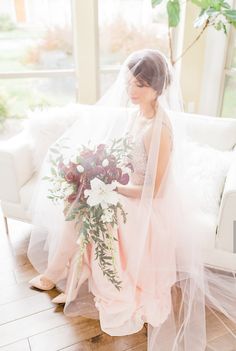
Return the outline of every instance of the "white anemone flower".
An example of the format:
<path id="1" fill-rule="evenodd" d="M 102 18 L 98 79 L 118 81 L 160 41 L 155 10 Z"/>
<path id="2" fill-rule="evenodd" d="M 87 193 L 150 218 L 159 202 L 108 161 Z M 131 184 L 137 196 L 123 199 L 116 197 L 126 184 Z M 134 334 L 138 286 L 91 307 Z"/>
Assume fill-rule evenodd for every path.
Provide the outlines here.
<path id="1" fill-rule="evenodd" d="M 105 223 L 109 223 L 113 222 L 114 211 L 112 209 L 108 208 L 104 210 L 104 214 L 101 217 L 102 222 Z"/>
<path id="2" fill-rule="evenodd" d="M 79 165 L 76 167 L 78 172 L 81 173 L 85 172 L 84 171 L 84 167 L 80 165 Z"/>
<path id="3" fill-rule="evenodd" d="M 91 189 L 86 189 L 84 193 L 86 198 L 87 197 L 88 197 L 87 202 L 89 206 L 95 206 L 101 204 L 102 208 L 104 209 L 108 207 L 108 204 L 112 204 L 115 205 L 117 204 L 119 200 L 118 193 L 113 190 L 116 188 L 116 183 L 114 182 L 110 184 L 106 184 L 101 180 L 97 178 L 94 178 L 91 182 Z"/>
<path id="4" fill-rule="evenodd" d="M 102 163 L 102 166 L 105 167 L 109 165 L 109 163 L 108 159 L 104 159 Z"/>

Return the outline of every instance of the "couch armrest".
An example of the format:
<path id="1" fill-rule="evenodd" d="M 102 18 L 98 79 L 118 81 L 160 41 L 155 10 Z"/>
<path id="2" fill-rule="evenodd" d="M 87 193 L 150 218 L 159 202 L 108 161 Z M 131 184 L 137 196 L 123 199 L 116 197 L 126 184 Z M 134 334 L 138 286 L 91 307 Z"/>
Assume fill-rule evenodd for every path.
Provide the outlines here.
<path id="1" fill-rule="evenodd" d="M 236 152 L 235 157 L 231 165 L 227 175 L 224 190 L 222 196 L 219 214 L 218 221 L 217 239 L 216 244 L 217 242 L 217 248 L 233 253 L 236 253 Z"/>
<path id="2" fill-rule="evenodd" d="M 19 202 L 20 200 L 19 191 L 22 185 L 30 179 L 34 172 L 32 152 L 30 139 L 28 135 L 24 131 L 4 142 L 0 146 L 0 200 L 3 200 L 11 202 Z"/>

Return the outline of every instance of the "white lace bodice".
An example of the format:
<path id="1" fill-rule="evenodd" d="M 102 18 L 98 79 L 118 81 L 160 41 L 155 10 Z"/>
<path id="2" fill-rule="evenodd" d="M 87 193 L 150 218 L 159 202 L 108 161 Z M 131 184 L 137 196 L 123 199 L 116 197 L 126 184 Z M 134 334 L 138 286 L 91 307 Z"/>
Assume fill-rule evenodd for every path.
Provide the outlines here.
<path id="1" fill-rule="evenodd" d="M 134 172 L 131 173 L 131 177 L 130 178 L 132 183 L 136 185 L 140 185 L 144 183 L 145 173 L 148 156 L 146 150 L 144 142 L 144 136 L 148 129 L 152 126 L 154 119 L 148 119 L 144 117 L 139 117 L 139 123 L 135 126 L 134 127 L 132 132 L 134 140 L 134 145 L 131 156 L 132 156 L 132 163 L 134 171 Z M 171 125 L 169 125 L 166 121 L 162 121 L 163 125 L 167 126 L 172 132 Z M 172 133 L 170 134 L 171 136 L 172 146 L 173 148 L 173 142 Z"/>

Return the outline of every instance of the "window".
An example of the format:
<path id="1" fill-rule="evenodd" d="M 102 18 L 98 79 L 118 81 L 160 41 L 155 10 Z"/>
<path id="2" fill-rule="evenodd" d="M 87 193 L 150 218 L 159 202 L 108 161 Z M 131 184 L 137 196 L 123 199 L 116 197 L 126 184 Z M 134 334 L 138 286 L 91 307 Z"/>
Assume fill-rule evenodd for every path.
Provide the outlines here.
<path id="1" fill-rule="evenodd" d="M 168 54 L 168 26 L 166 10 L 166 0 L 154 9 L 152 8 L 151 1 L 147 0 L 98 0 L 99 28 L 100 60 L 100 80 L 101 90 L 100 92 L 102 95 L 114 80 L 121 65 L 125 58 L 133 51 L 144 48 L 148 48 L 159 49 L 166 54 Z"/>
<path id="2" fill-rule="evenodd" d="M 223 85 L 222 102 L 220 108 L 220 115 L 223 117 L 232 117 L 236 118 L 236 29 L 231 26 L 231 30 L 229 38 L 227 56 L 225 70 L 224 69 Z M 236 6 L 236 1 L 235 4 Z"/>
<path id="3" fill-rule="evenodd" d="M 76 96 L 75 79 L 72 39 L 71 2 L 67 0 L 0 0 L 0 7 L 0 114 L 11 117 L 20 118 L 24 117 L 28 108 L 43 107 L 51 105 L 61 105 L 75 100 Z M 0 115 L 0 123 L 4 117 Z"/>

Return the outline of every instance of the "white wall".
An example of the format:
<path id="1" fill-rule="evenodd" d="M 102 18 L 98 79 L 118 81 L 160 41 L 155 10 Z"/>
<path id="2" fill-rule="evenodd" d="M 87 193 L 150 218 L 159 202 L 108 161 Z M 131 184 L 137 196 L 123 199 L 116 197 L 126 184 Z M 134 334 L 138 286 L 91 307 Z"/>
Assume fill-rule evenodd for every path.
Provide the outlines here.
<path id="1" fill-rule="evenodd" d="M 185 105 L 185 111 L 197 113 L 199 112 L 199 108 L 203 75 L 204 67 L 205 46 L 206 34 L 203 34 L 202 36 L 186 54 L 182 59 L 181 66 L 181 83 Z M 193 27 L 193 23 L 196 18 L 199 14 L 199 10 L 197 6 L 196 6 L 191 3 L 187 2 L 186 9 L 185 24 L 184 28 L 183 49 L 185 49 L 194 39 L 198 34 L 200 32 Z"/>

